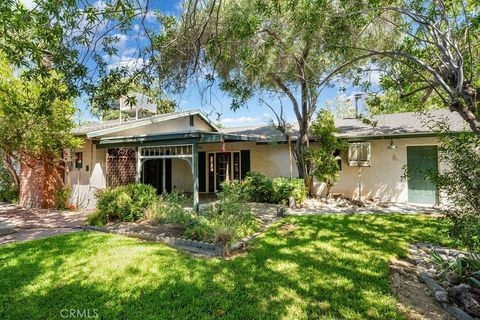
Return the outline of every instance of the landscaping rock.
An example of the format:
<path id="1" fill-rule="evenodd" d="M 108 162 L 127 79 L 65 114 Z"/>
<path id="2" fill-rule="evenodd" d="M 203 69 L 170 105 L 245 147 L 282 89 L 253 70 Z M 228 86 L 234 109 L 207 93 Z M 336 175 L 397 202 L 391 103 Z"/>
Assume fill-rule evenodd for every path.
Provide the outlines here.
<path id="1" fill-rule="evenodd" d="M 451 284 L 453 285 L 457 285 L 457 284 L 461 283 L 462 279 L 458 274 L 452 271 L 448 272 L 447 272 L 445 276 L 446 280 L 447 281 Z"/>
<path id="2" fill-rule="evenodd" d="M 466 312 L 475 317 L 480 317 L 480 306 L 479 301 L 476 300 L 471 286 L 464 283 L 462 283 L 449 289 L 449 293 L 452 298 L 460 305 L 464 308 Z"/>
<path id="3" fill-rule="evenodd" d="M 296 208 L 296 203 L 294 198 L 292 197 L 290 197 L 289 200 L 289 208 L 293 209 Z"/>
<path id="4" fill-rule="evenodd" d="M 442 303 L 446 303 L 449 302 L 448 294 L 446 290 L 441 286 L 433 279 L 426 273 L 421 273 L 420 276 L 420 280 L 426 284 L 433 292 L 435 297 L 438 301 Z"/>

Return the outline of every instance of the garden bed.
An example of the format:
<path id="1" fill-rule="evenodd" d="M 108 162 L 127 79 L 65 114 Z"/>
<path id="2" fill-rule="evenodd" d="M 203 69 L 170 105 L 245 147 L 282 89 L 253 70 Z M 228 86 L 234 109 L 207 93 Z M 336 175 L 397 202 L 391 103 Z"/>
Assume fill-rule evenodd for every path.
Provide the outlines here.
<path id="1" fill-rule="evenodd" d="M 426 243 L 416 243 L 409 246 L 410 259 L 415 268 L 420 281 L 426 284 L 437 301 L 449 314 L 455 318 L 464 320 L 478 318 L 480 317 L 480 283 L 477 278 L 479 274 L 480 261 L 479 256 L 465 252 Z"/>
<path id="2" fill-rule="evenodd" d="M 109 223 L 105 226 L 101 227 L 97 226 L 88 226 L 84 229 L 117 234 L 149 241 L 156 241 L 165 243 L 175 248 L 188 251 L 194 253 L 204 254 L 210 256 L 223 256 L 235 253 L 236 251 L 244 249 L 247 243 L 261 235 L 270 226 L 281 218 L 278 214 L 279 207 L 278 205 L 259 203 L 249 203 L 248 205 L 260 222 L 260 226 L 257 232 L 246 236 L 238 240 L 228 244 L 228 249 L 222 243 L 217 243 L 193 240 L 185 237 L 185 230 L 182 226 L 174 224 L 153 224 L 145 221 L 139 222 L 125 222 Z"/>

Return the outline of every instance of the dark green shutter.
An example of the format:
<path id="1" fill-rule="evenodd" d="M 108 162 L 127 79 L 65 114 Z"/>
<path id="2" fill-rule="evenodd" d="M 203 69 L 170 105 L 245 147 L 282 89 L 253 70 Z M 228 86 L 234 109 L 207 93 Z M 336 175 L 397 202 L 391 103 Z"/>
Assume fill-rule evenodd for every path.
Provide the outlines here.
<path id="1" fill-rule="evenodd" d="M 243 180 L 248 172 L 250 171 L 250 150 L 241 150 L 241 179 Z"/>
<path id="2" fill-rule="evenodd" d="M 198 172 L 199 178 L 198 176 L 199 182 L 199 192 L 205 192 L 206 190 L 206 153 L 204 152 L 199 152 L 198 155 Z"/>

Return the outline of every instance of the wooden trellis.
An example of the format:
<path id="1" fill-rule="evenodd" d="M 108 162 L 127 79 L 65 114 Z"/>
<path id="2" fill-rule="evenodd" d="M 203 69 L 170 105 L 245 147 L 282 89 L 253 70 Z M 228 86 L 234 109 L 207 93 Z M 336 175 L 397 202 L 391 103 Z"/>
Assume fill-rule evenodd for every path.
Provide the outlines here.
<path id="1" fill-rule="evenodd" d="M 107 183 L 109 187 L 115 187 L 132 183 L 136 183 L 136 176 L 137 172 L 136 163 L 136 150 L 133 148 L 115 148 L 113 149 L 109 149 L 107 155 Z"/>

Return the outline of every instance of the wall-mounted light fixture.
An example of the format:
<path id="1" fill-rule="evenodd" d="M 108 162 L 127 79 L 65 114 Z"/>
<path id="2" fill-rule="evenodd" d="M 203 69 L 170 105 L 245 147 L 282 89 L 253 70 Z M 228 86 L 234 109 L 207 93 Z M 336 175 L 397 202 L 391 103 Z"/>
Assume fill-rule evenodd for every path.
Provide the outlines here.
<path id="1" fill-rule="evenodd" d="M 390 141 L 390 145 L 388 146 L 388 150 L 389 149 L 393 150 L 397 148 L 397 146 L 393 143 L 393 139 L 389 139 L 392 141 Z"/>

